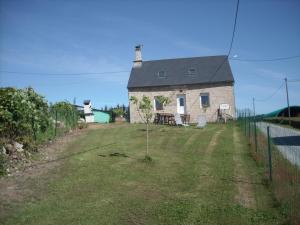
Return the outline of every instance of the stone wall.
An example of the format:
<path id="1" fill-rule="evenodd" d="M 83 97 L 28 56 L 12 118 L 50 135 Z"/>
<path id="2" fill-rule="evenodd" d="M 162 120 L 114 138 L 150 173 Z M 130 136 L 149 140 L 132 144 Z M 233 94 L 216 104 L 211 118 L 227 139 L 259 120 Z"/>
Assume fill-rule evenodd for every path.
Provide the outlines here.
<path id="1" fill-rule="evenodd" d="M 227 84 L 209 85 L 193 85 L 165 87 L 137 88 L 129 89 L 128 97 L 134 96 L 138 98 L 138 99 L 142 99 L 143 95 L 148 96 L 152 100 L 154 106 L 154 97 L 161 95 L 167 97 L 171 100 L 171 103 L 162 110 L 154 111 L 155 112 L 177 113 L 177 95 L 185 95 L 186 101 L 186 109 L 185 107 L 186 114 L 190 115 L 190 123 L 196 123 L 199 116 L 205 114 L 207 121 L 212 122 L 216 121 L 217 117 L 217 111 L 220 105 L 224 103 L 229 104 L 230 109 L 225 112 L 235 118 L 235 105 L 234 88 L 232 83 Z M 135 105 L 129 102 L 130 110 L 130 123 L 137 123 L 142 122 Z M 200 101 L 200 93 L 209 93 L 210 105 L 205 111 L 201 106 Z"/>

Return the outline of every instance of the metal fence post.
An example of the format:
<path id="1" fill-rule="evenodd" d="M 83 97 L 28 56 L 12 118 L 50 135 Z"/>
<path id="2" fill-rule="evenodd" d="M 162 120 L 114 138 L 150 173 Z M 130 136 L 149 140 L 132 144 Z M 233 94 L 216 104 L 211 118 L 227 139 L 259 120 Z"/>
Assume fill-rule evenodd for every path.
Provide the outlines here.
<path id="1" fill-rule="evenodd" d="M 270 128 L 268 125 L 267 129 L 268 143 L 268 151 L 269 167 L 269 178 L 271 182 L 272 180 L 272 155 L 271 150 L 270 135 Z"/>
<path id="2" fill-rule="evenodd" d="M 246 112 L 242 113 L 244 114 L 244 118 L 243 116 L 244 122 L 243 120 L 244 124 L 244 132 L 246 137 L 246 130 L 247 132 L 246 125 Z"/>
<path id="3" fill-rule="evenodd" d="M 256 123 L 256 119 L 254 116 L 254 137 L 255 147 L 255 151 L 256 153 L 258 149 L 257 146 L 257 132 Z"/>
<path id="4" fill-rule="evenodd" d="M 56 138 L 57 130 L 57 109 L 55 109 L 55 130 L 54 135 Z"/>
<path id="5" fill-rule="evenodd" d="M 251 133 L 251 121 L 250 112 L 248 112 L 248 135 L 249 141 L 250 143 Z"/>

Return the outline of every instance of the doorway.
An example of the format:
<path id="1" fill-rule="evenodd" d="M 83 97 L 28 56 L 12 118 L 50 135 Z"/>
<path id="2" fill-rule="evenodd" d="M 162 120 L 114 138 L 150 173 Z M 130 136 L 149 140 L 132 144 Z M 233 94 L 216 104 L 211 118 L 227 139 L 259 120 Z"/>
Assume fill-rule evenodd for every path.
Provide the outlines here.
<path id="1" fill-rule="evenodd" d="M 177 98 L 177 113 L 181 114 L 185 114 L 185 110 L 186 100 L 185 95 L 178 95 Z"/>

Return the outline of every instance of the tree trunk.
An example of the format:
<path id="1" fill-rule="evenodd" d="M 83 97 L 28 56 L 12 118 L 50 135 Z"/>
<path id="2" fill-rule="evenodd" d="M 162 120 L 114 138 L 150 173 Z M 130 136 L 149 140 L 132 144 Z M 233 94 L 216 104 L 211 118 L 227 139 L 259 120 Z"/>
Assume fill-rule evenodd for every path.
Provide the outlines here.
<path id="1" fill-rule="evenodd" d="M 147 133 L 147 143 L 146 156 L 148 156 L 148 141 L 149 137 L 148 132 L 148 125 L 149 127 L 148 121 L 146 125 L 147 127 L 146 131 Z"/>

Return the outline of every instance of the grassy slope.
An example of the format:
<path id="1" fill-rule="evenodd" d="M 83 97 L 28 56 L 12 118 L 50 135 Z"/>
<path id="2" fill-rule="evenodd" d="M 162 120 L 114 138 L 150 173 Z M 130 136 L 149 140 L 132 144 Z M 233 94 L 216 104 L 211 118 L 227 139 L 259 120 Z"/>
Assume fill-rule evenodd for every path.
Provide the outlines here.
<path id="1" fill-rule="evenodd" d="M 150 153 L 154 160 L 150 163 L 142 162 L 145 146 L 145 132 L 142 125 L 130 125 L 132 126 L 118 127 L 92 131 L 87 138 L 77 140 L 68 147 L 69 153 L 91 150 L 83 154 L 79 154 L 71 157 L 66 161 L 63 167 L 56 171 L 60 176 L 48 184 L 47 192 L 42 199 L 25 203 L 23 209 L 10 216 L 5 224 L 150 224 L 265 224 L 279 224 L 282 220 L 277 210 L 273 209 L 270 194 L 262 185 L 253 185 L 254 196 L 257 200 L 254 208 L 246 208 L 234 201 L 237 190 L 238 182 L 233 182 L 235 174 L 234 154 L 241 154 L 241 164 L 245 173 L 249 174 L 249 179 L 254 182 L 261 181 L 255 164 L 249 156 L 247 146 L 243 144 L 241 149 L 234 149 L 233 125 L 210 125 L 205 129 L 167 127 L 159 126 L 153 127 L 150 136 Z M 106 155 L 114 152 L 125 153 L 130 157 L 102 157 L 98 154 Z M 218 130 L 219 136 L 214 143 L 209 143 Z M 241 138 L 241 143 L 247 143 Z"/>

